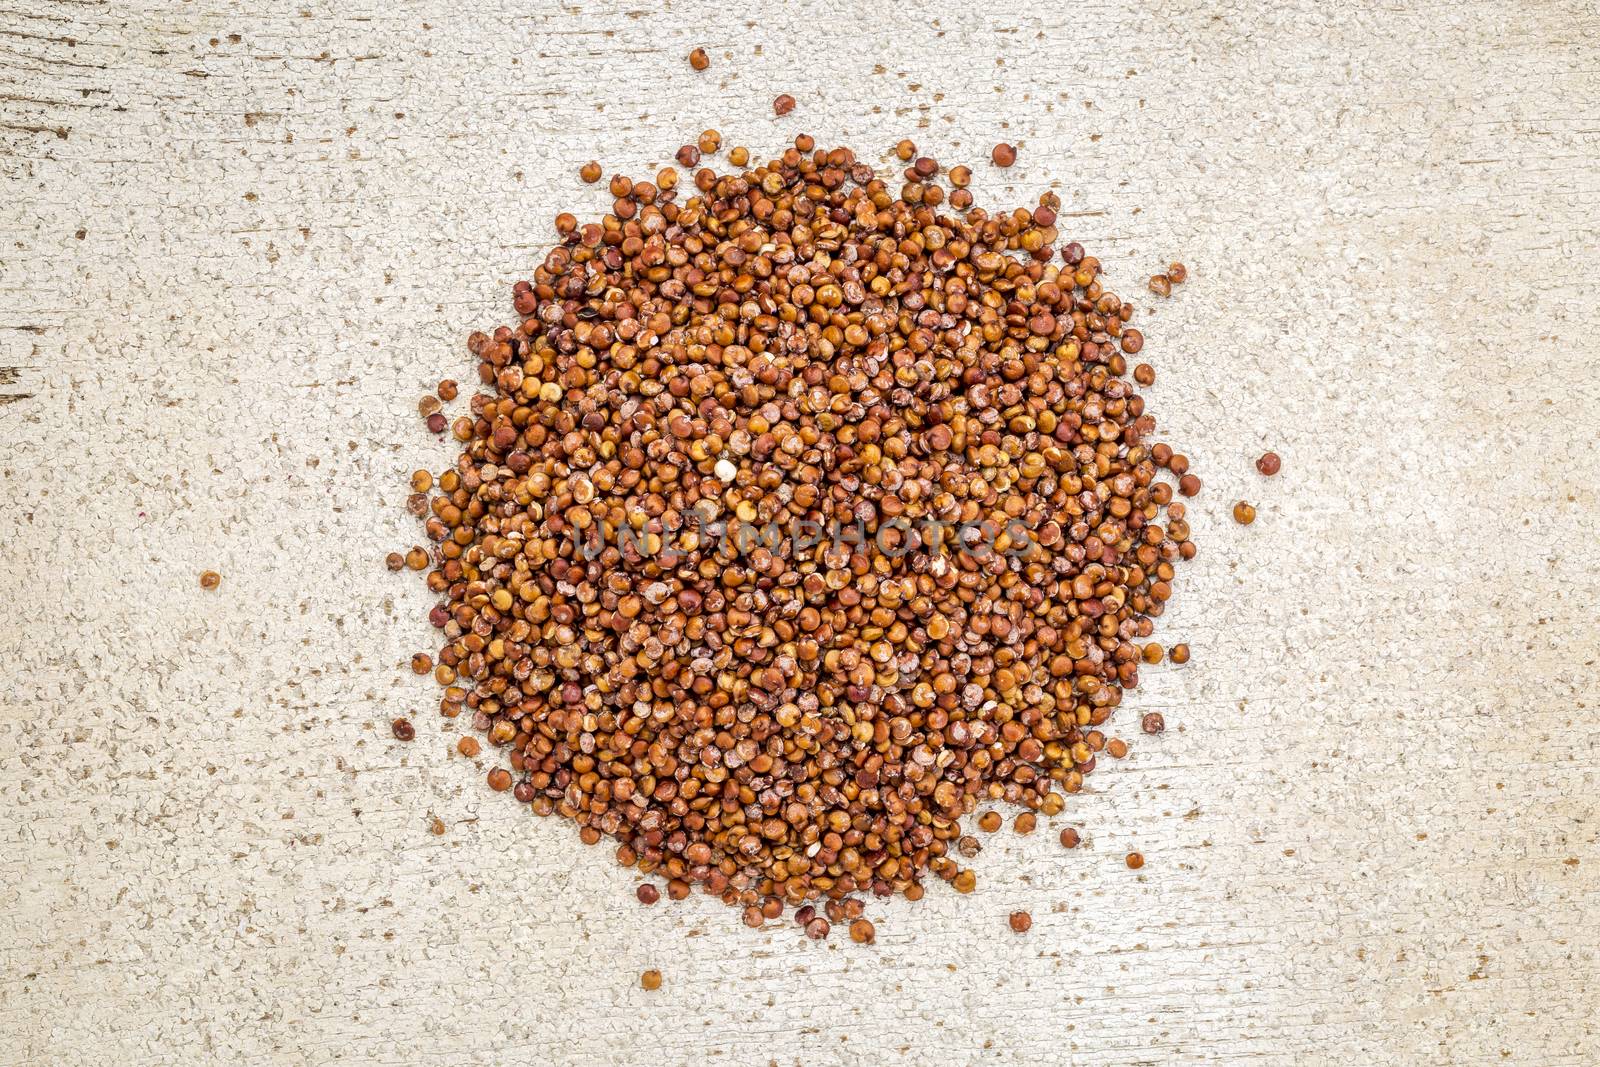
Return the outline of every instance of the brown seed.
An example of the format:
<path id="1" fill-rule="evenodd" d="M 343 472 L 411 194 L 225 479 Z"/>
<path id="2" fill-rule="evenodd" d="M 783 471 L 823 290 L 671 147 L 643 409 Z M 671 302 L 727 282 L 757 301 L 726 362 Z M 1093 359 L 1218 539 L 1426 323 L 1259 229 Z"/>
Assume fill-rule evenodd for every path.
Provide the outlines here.
<path id="1" fill-rule="evenodd" d="M 1069 849 L 1078 847 L 1081 841 L 1080 835 L 1078 831 L 1071 827 L 1067 827 L 1060 832 L 1059 839 L 1062 846 Z"/>
<path id="2" fill-rule="evenodd" d="M 1033 832 L 1037 824 L 1037 817 L 1031 812 L 1022 812 L 1015 817 L 1013 828 L 1016 833 L 1025 835 Z"/>
<path id="3" fill-rule="evenodd" d="M 1160 296 L 1165 297 L 1170 295 L 1172 286 L 1171 280 L 1166 274 L 1157 274 L 1150 277 L 1148 287 L 1150 291 Z"/>
<path id="4" fill-rule="evenodd" d="M 1015 911 L 1009 915 L 1009 925 L 1012 930 L 1020 935 L 1026 933 L 1031 929 L 1032 923 L 1031 915 L 1026 911 Z"/>
<path id="5" fill-rule="evenodd" d="M 689 54 L 689 62 L 692 68 L 696 71 L 704 71 L 709 67 L 710 63 L 709 56 L 703 48 L 696 47 Z"/>
<path id="6" fill-rule="evenodd" d="M 1190 651 L 1189 646 L 1185 643 L 1180 643 L 1172 647 L 1169 653 L 1169 660 L 1175 664 L 1181 665 L 1187 662 L 1190 657 Z"/>
<path id="7" fill-rule="evenodd" d="M 1113 758 L 1119 759 L 1123 758 L 1127 755 L 1128 749 L 1126 742 L 1118 738 L 1113 738 L 1108 741 L 1105 748 L 1106 752 Z"/>
<path id="8" fill-rule="evenodd" d="M 916 154 L 916 145 L 910 139 L 903 139 L 896 144 L 894 151 L 896 156 L 900 161 L 904 162 L 912 160 Z"/>
<path id="9" fill-rule="evenodd" d="M 956 875 L 952 881 L 953 888 L 959 893 L 970 894 L 976 888 L 976 874 L 970 870 L 963 870 Z"/>
<path id="10" fill-rule="evenodd" d="M 678 149 L 675 157 L 678 163 L 685 167 L 694 167 L 700 162 L 701 156 L 700 149 L 695 145 L 685 144 Z"/>
<path id="11" fill-rule="evenodd" d="M 1199 492 L 1202 483 L 1198 477 L 1192 474 L 1187 474 L 1179 479 L 1178 487 L 1181 494 L 1187 497 L 1193 497 Z"/>
<path id="12" fill-rule="evenodd" d="M 949 171 L 948 176 L 952 185 L 959 189 L 967 188 L 971 180 L 971 169 L 964 165 L 957 165 Z"/>
<path id="13" fill-rule="evenodd" d="M 992 811 L 986 811 L 978 818 L 978 824 L 979 828 L 987 832 L 993 832 L 999 830 L 1002 824 L 1002 818 L 998 812 Z"/>
<path id="14" fill-rule="evenodd" d="M 1131 328 L 1123 330 L 1120 340 L 1122 351 L 1130 355 L 1136 354 L 1143 349 L 1143 337 L 1141 331 Z"/>
<path id="15" fill-rule="evenodd" d="M 1256 516 L 1256 509 L 1247 502 L 1239 501 L 1233 506 L 1233 516 L 1235 521 L 1242 525 L 1252 524 Z"/>
<path id="16" fill-rule="evenodd" d="M 660 898 L 660 891 L 652 884 L 647 882 L 639 885 L 636 890 L 636 896 L 640 903 L 647 906 L 655 904 Z"/>
<path id="17" fill-rule="evenodd" d="M 721 143 L 720 133 L 712 128 L 701 132 L 696 145 L 702 154 L 713 154 L 719 150 Z"/>
<path id="18" fill-rule="evenodd" d="M 200 573 L 199 583 L 202 588 L 209 590 L 217 588 L 220 585 L 221 577 L 217 571 L 207 570 Z"/>
<path id="19" fill-rule="evenodd" d="M 462 756 L 470 758 L 475 757 L 481 752 L 481 744 L 474 738 L 470 736 L 462 736 L 457 743 L 457 750 Z"/>
<path id="20" fill-rule="evenodd" d="M 773 106 L 774 112 L 777 116 L 784 116 L 793 111 L 796 105 L 795 98 L 788 94 L 782 94 L 775 98 Z"/>
<path id="21" fill-rule="evenodd" d="M 448 402 L 455 400 L 458 395 L 458 383 L 450 379 L 444 379 L 439 382 L 436 389 L 436 394 L 441 401 Z"/>
<path id="22" fill-rule="evenodd" d="M 1125 859 L 1126 864 L 1128 868 L 1136 870 L 1144 867 L 1144 858 L 1140 852 L 1129 852 Z"/>
<path id="23" fill-rule="evenodd" d="M 430 432 L 437 433 L 443 433 L 448 424 L 445 416 L 441 413 L 436 412 L 426 418 L 426 424 L 427 428 Z"/>
<path id="24" fill-rule="evenodd" d="M 744 167 L 749 163 L 750 157 L 749 149 L 743 146 L 737 146 L 729 151 L 729 162 L 736 167 Z"/>
<path id="25" fill-rule="evenodd" d="M 502 792 L 508 790 L 512 784 L 512 777 L 509 771 L 502 768 L 494 768 L 487 773 L 487 782 L 492 790 Z"/>
<path id="26" fill-rule="evenodd" d="M 433 668 L 433 663 L 431 658 L 427 653 L 419 652 L 413 655 L 411 659 L 411 668 L 415 674 L 422 675 L 429 674 Z"/>
<path id="27" fill-rule="evenodd" d="M 995 145 L 992 151 L 991 157 L 993 162 L 996 166 L 1004 168 L 1012 166 L 1015 162 L 1017 155 L 1016 149 L 1012 145 L 1003 142 Z"/>
<path id="28" fill-rule="evenodd" d="M 429 561 L 428 553 L 419 546 L 414 546 L 406 552 L 405 560 L 406 566 L 412 570 L 419 571 L 427 568 Z"/>
<path id="29" fill-rule="evenodd" d="M 406 718 L 401 717 L 393 719 L 391 725 L 394 738 L 407 743 L 415 738 L 415 726 Z"/>
<path id="30" fill-rule="evenodd" d="M 399 552 L 390 552 L 386 557 L 386 566 L 391 571 L 398 571 L 404 569 L 405 565 L 405 559 Z"/>
<path id="31" fill-rule="evenodd" d="M 1256 462 L 1256 467 L 1259 473 L 1268 477 L 1276 475 L 1281 468 L 1281 459 L 1275 452 L 1267 451 Z"/>
<path id="32" fill-rule="evenodd" d="M 642 988 L 647 991 L 654 991 L 659 989 L 662 984 L 662 975 L 660 971 L 656 969 L 649 969 L 641 973 L 640 982 Z"/>
<path id="33" fill-rule="evenodd" d="M 1154 384 L 1156 376 L 1154 368 L 1149 363 L 1140 363 L 1134 368 L 1133 375 L 1135 381 L 1142 386 L 1149 386 Z"/>
<path id="34" fill-rule="evenodd" d="M 1167 276 L 1173 285 L 1183 284 L 1187 278 L 1187 269 L 1182 263 L 1174 262 L 1169 265 L 1167 272 Z"/>
<path id="35" fill-rule="evenodd" d="M 859 944 L 872 944 L 875 940 L 875 925 L 865 918 L 858 918 L 851 922 L 849 929 L 849 936 L 852 941 Z"/>
<path id="36" fill-rule="evenodd" d="M 586 183 L 592 184 L 599 181 L 603 173 L 601 166 L 595 161 L 591 160 L 580 168 L 580 178 Z"/>
<path id="37" fill-rule="evenodd" d="M 447 828 L 443 820 L 436 816 L 432 816 L 430 823 L 430 832 L 436 836 L 443 836 L 446 832 Z"/>
<path id="38" fill-rule="evenodd" d="M 807 937 L 813 940 L 821 940 L 827 938 L 831 930 L 831 926 L 828 920 L 820 916 L 810 919 L 805 925 L 804 930 Z"/>
<path id="39" fill-rule="evenodd" d="M 1144 733 L 1152 735 L 1163 733 L 1165 729 L 1164 717 L 1158 711 L 1145 714 L 1141 721 L 1141 727 Z"/>

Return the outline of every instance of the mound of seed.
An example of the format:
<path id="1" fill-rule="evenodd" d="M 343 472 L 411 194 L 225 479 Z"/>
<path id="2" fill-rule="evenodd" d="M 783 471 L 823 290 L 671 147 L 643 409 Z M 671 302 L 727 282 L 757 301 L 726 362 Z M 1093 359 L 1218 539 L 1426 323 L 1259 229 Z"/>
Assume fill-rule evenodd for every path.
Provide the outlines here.
<path id="1" fill-rule="evenodd" d="M 860 915 L 855 893 L 920 895 L 930 873 L 969 893 L 976 877 L 958 863 L 963 816 L 1001 799 L 1052 816 L 1095 767 L 1109 719 L 1139 675 L 1141 645 L 1170 595 L 1175 564 L 1195 553 L 1163 467 L 1184 475 L 1188 461 L 1150 439 L 1156 424 L 1130 380 L 1125 355 L 1143 347 L 1132 306 L 1104 288 L 1097 260 L 1059 238 L 1054 194 L 1015 212 L 946 211 L 937 162 L 921 157 L 894 188 L 846 149 L 816 150 L 804 135 L 779 158 L 741 173 L 661 171 L 654 182 L 612 178 L 612 210 L 592 223 L 558 216 L 559 243 L 512 293 L 521 322 L 468 339 L 484 387 L 451 426 L 462 453 L 435 484 L 421 471 L 411 506 L 426 517 L 444 715 L 467 714 L 506 757 L 489 782 L 540 813 L 573 819 L 588 844 L 613 837 L 619 861 L 663 878 L 674 900 L 697 886 L 744 910 L 751 926 L 815 899 L 840 918 Z M 743 546 L 719 535 L 739 523 L 791 529 L 795 520 L 865 529 L 866 542 Z M 897 540 L 928 518 L 1030 531 L 1025 543 L 1004 532 L 986 545 Z"/>

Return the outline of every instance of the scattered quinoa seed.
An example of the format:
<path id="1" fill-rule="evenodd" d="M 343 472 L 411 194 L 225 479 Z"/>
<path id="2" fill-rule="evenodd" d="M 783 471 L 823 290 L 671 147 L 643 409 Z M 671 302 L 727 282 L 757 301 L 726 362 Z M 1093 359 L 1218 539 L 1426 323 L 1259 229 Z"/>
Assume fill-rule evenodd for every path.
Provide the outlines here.
<path id="1" fill-rule="evenodd" d="M 780 117 L 788 114 L 793 111 L 796 105 L 795 98 L 788 94 L 782 94 L 775 98 L 773 106 L 775 115 Z"/>
<path id="2" fill-rule="evenodd" d="M 1144 866 L 1144 858 L 1140 852 L 1129 852 L 1125 858 L 1125 861 L 1128 868 L 1138 870 Z"/>
<path id="3" fill-rule="evenodd" d="M 1060 832 L 1059 839 L 1062 846 L 1069 849 L 1075 848 L 1079 845 L 1081 840 L 1079 832 L 1075 829 L 1071 827 L 1067 827 Z"/>
<path id="4" fill-rule="evenodd" d="M 1018 910 L 1011 913 L 1009 917 L 1009 925 L 1012 930 L 1020 935 L 1026 933 L 1031 929 L 1032 921 L 1030 912 Z"/>
<path id="5" fill-rule="evenodd" d="M 849 929 L 849 936 L 853 942 L 861 944 L 872 944 L 875 940 L 875 928 L 872 922 L 864 918 L 858 918 L 851 922 Z"/>
<path id="6" fill-rule="evenodd" d="M 1163 733 L 1165 729 L 1165 723 L 1163 715 L 1157 711 L 1145 714 L 1141 721 L 1141 727 L 1144 733 L 1152 735 Z"/>
<path id="7" fill-rule="evenodd" d="M 1233 516 L 1236 522 L 1242 525 L 1250 525 L 1256 517 L 1256 509 L 1250 504 L 1240 500 L 1233 506 Z"/>
<path id="8" fill-rule="evenodd" d="M 1270 477 L 1275 475 L 1281 470 L 1281 459 L 1276 452 L 1267 451 L 1256 462 L 1256 468 L 1261 475 Z"/>
<path id="9" fill-rule="evenodd" d="M 710 66 L 710 60 L 708 54 L 703 48 L 696 47 L 689 54 L 689 62 L 692 68 L 696 71 L 704 71 Z"/>
<path id="10" fill-rule="evenodd" d="M 215 589 L 220 585 L 221 577 L 217 571 L 207 570 L 200 573 L 199 582 L 200 586 L 204 589 L 210 590 Z"/>
<path id="11" fill-rule="evenodd" d="M 660 988 L 662 981 L 662 976 L 660 971 L 656 969 L 648 969 L 643 972 L 640 977 L 640 983 L 642 988 L 647 991 L 654 991 Z"/>
<path id="12" fill-rule="evenodd" d="M 412 723 L 403 717 L 393 719 L 391 726 L 394 737 L 402 742 L 409 742 L 415 738 L 415 729 Z"/>
<path id="13" fill-rule="evenodd" d="M 995 145 L 991 154 L 992 161 L 997 167 L 1008 168 L 1015 163 L 1017 154 L 1016 150 L 1012 145 L 1003 142 Z"/>
<path id="14" fill-rule="evenodd" d="M 580 178 L 586 183 L 592 184 L 599 181 L 602 175 L 602 168 L 598 162 L 591 160 L 583 165 L 580 169 Z"/>

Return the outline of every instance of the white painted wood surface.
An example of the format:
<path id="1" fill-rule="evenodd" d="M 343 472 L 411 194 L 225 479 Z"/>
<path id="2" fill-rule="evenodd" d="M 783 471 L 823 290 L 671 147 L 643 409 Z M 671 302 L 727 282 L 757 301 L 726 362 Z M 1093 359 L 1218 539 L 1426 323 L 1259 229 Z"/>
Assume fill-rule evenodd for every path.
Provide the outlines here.
<path id="1" fill-rule="evenodd" d="M 1593 1 L 1324 3 L 811 4 L 255 3 L 0 2 L 0 713 L 0 1064 L 85 1063 L 1420 1063 L 1590 1065 L 1600 1061 L 1600 919 L 1597 500 L 1600 411 L 1600 17 Z M 549 240 L 555 211 L 605 203 L 575 172 L 589 158 L 637 173 L 709 125 L 760 154 L 803 130 L 874 157 L 904 135 L 945 161 L 973 163 L 980 203 L 1011 207 L 1055 187 L 1070 231 L 1143 308 L 1142 278 L 1174 256 L 1190 264 L 1192 282 L 1145 315 L 1154 411 L 1208 484 L 1192 513 L 1201 549 L 1158 632 L 1195 648 L 1188 667 L 1152 669 L 1123 716 L 1134 754 L 1103 766 L 1049 832 L 987 839 L 978 894 L 876 904 L 877 946 L 806 942 L 791 925 L 755 932 L 706 899 L 642 909 L 605 851 L 487 791 L 404 660 L 429 637 L 421 584 L 383 571 L 382 554 L 419 539 L 402 505 L 409 470 L 449 459 L 419 428 L 414 401 L 438 377 L 468 377 L 464 335 L 510 317 L 509 289 Z M 1279 479 L 1258 480 L 1250 461 L 1269 445 L 1286 457 Z M 1172 729 L 1146 741 L 1132 723 L 1142 710 L 1164 710 Z M 385 725 L 399 712 L 417 718 L 418 741 L 398 746 Z M 998 139 L 1021 145 L 1009 172 L 985 162 Z M 1067 854 L 1054 841 L 1064 823 L 1082 827 L 1088 847 Z M 1249 530 L 1227 518 L 1241 494 L 1261 508 Z M 1026 938 L 1005 928 L 1016 907 L 1036 917 Z M 696 76 L 683 58 L 699 44 L 715 65 Z M 654 965 L 666 984 L 646 995 L 636 975 Z M 770 114 L 780 91 L 800 101 L 785 121 Z"/>

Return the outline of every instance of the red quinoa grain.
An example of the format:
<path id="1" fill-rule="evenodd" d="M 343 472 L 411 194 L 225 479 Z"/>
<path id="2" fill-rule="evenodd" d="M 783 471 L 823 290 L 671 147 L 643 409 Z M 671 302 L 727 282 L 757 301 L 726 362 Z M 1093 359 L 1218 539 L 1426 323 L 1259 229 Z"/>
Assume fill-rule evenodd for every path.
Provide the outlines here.
<path id="1" fill-rule="evenodd" d="M 729 175 L 699 165 L 722 141 L 709 129 L 649 182 L 612 175 L 610 208 L 594 222 L 558 214 L 555 244 L 511 290 L 516 322 L 467 338 L 480 390 L 445 418 L 443 382 L 424 415 L 460 445 L 456 462 L 413 475 L 411 501 L 433 546 L 403 556 L 437 598 L 426 613 L 441 642 L 431 662 L 445 717 L 467 716 L 511 764 L 485 772 L 490 788 L 577 823 L 585 844 L 613 838 L 618 862 L 663 879 L 671 900 L 701 887 L 758 926 L 792 908 L 810 938 L 845 922 L 858 942 L 864 895 L 922 897 L 932 876 L 970 894 L 978 878 L 960 865 L 980 844 L 961 827 L 981 804 L 1016 804 L 1018 833 L 1059 812 L 1102 756 L 1127 752 L 1108 724 L 1150 657 L 1148 639 L 1194 546 L 1164 467 L 1188 496 L 1200 487 L 1185 458 L 1154 438 L 1157 423 L 1135 386 L 1154 382 L 1150 365 L 1128 366 L 1147 341 L 1091 254 L 1059 234 L 1060 198 L 1046 192 L 1035 207 L 992 213 L 974 206 L 967 166 L 946 169 L 907 140 L 894 149 L 906 175 L 887 182 L 846 148 L 820 148 L 808 134 L 765 164 L 734 146 Z M 734 532 L 795 521 L 860 524 L 860 539 L 802 546 L 793 535 L 741 545 Z M 909 533 L 939 516 L 970 524 L 925 535 Z M 1017 150 L 1002 143 L 991 159 L 1010 167 Z M 648 905 L 663 893 L 648 882 L 635 892 Z M 998 830 L 1000 814 L 986 809 L 976 825 Z M 456 751 L 475 758 L 479 742 L 461 737 Z M 787 93 L 773 102 L 780 117 L 796 106 Z"/>

